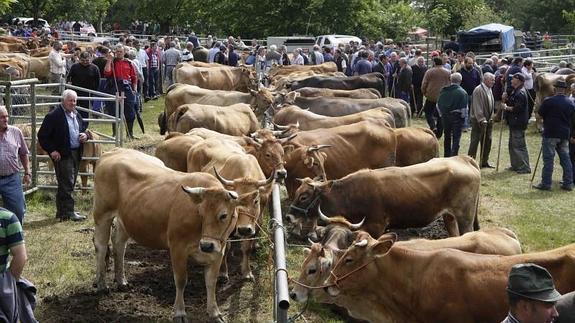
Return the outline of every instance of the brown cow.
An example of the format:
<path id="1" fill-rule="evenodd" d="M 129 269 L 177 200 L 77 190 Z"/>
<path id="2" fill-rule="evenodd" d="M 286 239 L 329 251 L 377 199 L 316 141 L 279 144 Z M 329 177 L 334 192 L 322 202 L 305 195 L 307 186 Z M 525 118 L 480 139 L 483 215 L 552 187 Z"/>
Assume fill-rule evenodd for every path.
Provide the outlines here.
<path id="1" fill-rule="evenodd" d="M 294 73 L 305 71 L 310 71 L 316 74 L 320 74 L 333 72 L 337 72 L 337 65 L 333 62 L 327 62 L 317 65 L 281 65 L 273 66 L 268 73 L 268 77 L 272 78 L 276 78 L 282 76 L 287 76 Z"/>
<path id="2" fill-rule="evenodd" d="M 365 218 L 364 230 L 375 236 L 383 234 L 387 228 L 405 228 L 426 226 L 441 216 L 444 221 L 446 229 L 450 236 L 456 236 L 479 229 L 477 210 L 481 174 L 475 161 L 470 156 L 458 156 L 449 158 L 435 158 L 427 162 L 405 167 L 392 167 L 374 170 L 361 170 L 339 179 L 320 182 L 305 178 L 295 194 L 287 219 L 294 227 L 294 233 L 299 234 L 304 225 L 314 227 L 318 217 L 315 212 L 319 203 L 327 215 L 344 214 L 348 220 L 356 222 Z"/>
<path id="3" fill-rule="evenodd" d="M 169 250 L 176 288 L 176 298 L 174 306 L 174 318 L 185 320 L 186 316 L 183 293 L 187 282 L 188 256 L 204 266 L 205 279 L 207 292 L 207 308 L 210 318 L 223 322 L 217 305 L 215 293 L 217 277 L 228 238 L 234 227 L 237 219 L 236 207 L 249 205 L 259 193 L 258 191 L 240 196 L 235 192 L 226 190 L 216 178 L 206 173 L 186 174 L 169 169 L 158 159 L 134 150 L 116 148 L 102 156 L 96 169 L 93 214 L 95 225 L 94 241 L 97 262 L 96 283 L 99 290 L 106 290 L 105 276 L 106 272 L 105 258 L 112 224 L 116 218 L 116 229 L 112 237 L 114 257 L 116 283 L 122 286 L 127 285 L 123 267 L 126 244 L 129 238 L 148 248 Z"/>
<path id="4" fill-rule="evenodd" d="M 17 53 L 28 53 L 29 51 L 25 44 L 17 43 L 8 43 L 0 42 L 0 52 Z"/>
<path id="5" fill-rule="evenodd" d="M 250 104 L 254 111 L 265 111 L 273 104 L 274 98 L 270 91 L 262 89 L 248 93 L 244 93 L 235 91 L 224 91 L 204 89 L 196 86 L 184 84 L 174 84 L 168 88 L 165 100 L 165 109 L 163 114 L 161 114 L 158 121 L 160 125 L 160 133 L 163 134 L 168 130 L 173 131 L 173 129 L 167 129 L 167 121 L 173 112 L 181 105 L 194 103 L 221 106 L 227 106 L 239 103 L 243 103 Z"/>
<path id="6" fill-rule="evenodd" d="M 266 179 L 255 157 L 246 153 L 242 147 L 234 141 L 218 138 L 209 138 L 191 147 L 188 152 L 187 159 L 187 172 L 201 171 L 215 175 L 226 188 L 242 194 L 259 190 L 259 198 L 253 201 L 249 206 L 237 208 L 238 218 L 236 226 L 236 234 L 242 238 L 253 237 L 256 233 L 256 222 L 263 218 L 274 177 L 273 175 Z M 249 256 L 253 247 L 253 241 L 241 241 L 242 256 L 241 267 L 242 279 L 253 279 L 249 261 Z M 229 279 L 226 258 L 219 276 Z M 225 178 L 235 179 L 229 181 Z"/>
<path id="7" fill-rule="evenodd" d="M 291 142 L 283 148 L 287 151 L 286 162 L 286 168 L 288 172 L 288 177 L 285 183 L 289 196 L 293 197 L 298 185 L 296 178 L 313 177 L 324 179 L 340 178 L 353 172 L 365 168 L 377 168 L 395 165 L 396 139 L 392 128 L 368 120 L 353 124 L 340 126 L 327 129 L 319 129 L 298 132 L 296 137 Z M 320 152 L 318 148 L 330 148 Z"/>
<path id="8" fill-rule="evenodd" d="M 313 243 L 310 248 L 303 248 L 307 255 L 302 265 L 299 277 L 290 293 L 290 297 L 299 302 L 306 302 L 311 293 L 316 301 L 330 303 L 330 297 L 320 289 L 308 289 L 306 286 L 319 287 L 328 277 L 333 265 L 337 262 L 344 251 L 357 239 L 370 235 L 363 231 L 356 231 L 361 227 L 361 223 L 357 224 L 351 224 L 342 217 L 327 218 L 328 226 L 320 228 L 321 234 L 321 243 Z M 511 230 L 495 227 L 467 233 L 462 236 L 436 240 L 420 239 L 396 242 L 396 245 L 405 247 L 415 250 L 435 250 L 445 248 L 451 248 L 479 254 L 512 255 L 521 254 L 521 246 L 516 236 Z"/>
<path id="9" fill-rule="evenodd" d="M 248 104 L 240 103 L 223 107 L 219 106 L 198 104 L 186 104 L 179 107 L 170 117 L 168 121 L 168 128 L 181 133 L 185 133 L 194 128 L 205 128 L 216 131 L 221 133 L 235 136 L 248 135 L 258 129 L 258 120 Z"/>
<path id="10" fill-rule="evenodd" d="M 173 132 L 166 136 L 164 141 L 160 142 L 156 147 L 155 152 L 155 156 L 161 160 L 168 167 L 175 170 L 183 172 L 187 172 L 187 153 L 192 146 L 204 140 L 204 138 L 193 135 L 185 135 L 177 132 Z"/>
<path id="11" fill-rule="evenodd" d="M 575 74 L 570 74 L 566 75 L 551 73 L 541 73 L 536 76 L 534 83 L 534 88 L 536 92 L 534 107 L 535 116 L 536 120 L 537 128 L 542 131 L 543 124 L 543 120 L 538 113 L 540 107 L 544 99 L 554 95 L 554 85 L 555 81 L 560 80 L 565 80 L 569 88 L 575 81 Z"/>
<path id="12" fill-rule="evenodd" d="M 309 111 L 317 114 L 334 117 L 348 115 L 375 108 L 384 107 L 390 110 L 394 114 L 395 123 L 397 128 L 408 126 L 410 123 L 411 114 L 409 106 L 404 100 L 391 98 L 369 99 L 357 99 L 329 97 L 303 97 L 297 92 L 292 91 L 284 95 L 280 93 L 276 98 L 276 103 L 280 105 L 275 107 L 275 110 L 281 109 L 281 105 L 295 105 L 303 109 L 309 109 Z"/>
<path id="13" fill-rule="evenodd" d="M 396 156 L 396 166 L 407 166 L 416 164 L 426 162 L 435 157 L 439 157 L 439 143 L 433 131 L 428 128 L 417 127 L 395 128 L 394 131 L 397 141 Z"/>
<path id="14" fill-rule="evenodd" d="M 509 273 L 513 265 L 523 263 L 534 263 L 544 267 L 552 274 L 557 291 L 564 293 L 575 289 L 575 244 L 548 251 L 510 256 L 478 255 L 448 248 L 430 251 L 420 251 L 397 245 L 395 241 L 395 235 L 383 235 L 377 240 L 370 237 L 358 240 L 345 252 L 334 266 L 326 282 L 328 293 L 336 304 L 346 307 L 352 316 L 373 322 L 429 322 L 431 317 L 434 322 L 456 323 L 489 322 L 499 322 L 505 318 L 509 307 L 506 289 Z"/>
<path id="15" fill-rule="evenodd" d="M 254 77 L 251 69 L 244 67 L 231 67 L 227 66 L 217 67 L 196 67 L 190 64 L 180 63 L 174 69 L 173 73 L 175 82 L 199 86 L 206 89 L 236 91 L 247 92 L 254 87 L 252 84 Z"/>
<path id="16" fill-rule="evenodd" d="M 303 131 L 321 128 L 332 128 L 338 126 L 351 124 L 366 120 L 373 120 L 382 121 L 392 128 L 395 128 L 395 121 L 393 115 L 387 108 L 376 108 L 348 115 L 336 117 L 330 117 L 304 110 L 296 106 L 285 106 L 275 113 L 273 120 L 275 124 L 280 125 L 299 124 L 298 128 Z"/>
<path id="17" fill-rule="evenodd" d="M 326 88 L 322 88 L 304 87 L 294 91 L 300 93 L 304 97 L 345 97 L 355 99 L 376 99 L 381 98 L 381 94 L 376 89 L 370 88 L 359 89 L 351 90 L 337 90 Z"/>
<path id="18" fill-rule="evenodd" d="M 20 44 L 24 45 L 26 44 L 26 40 L 13 36 L 3 35 L 1 36 L 0 37 L 0 42 L 5 43 Z"/>

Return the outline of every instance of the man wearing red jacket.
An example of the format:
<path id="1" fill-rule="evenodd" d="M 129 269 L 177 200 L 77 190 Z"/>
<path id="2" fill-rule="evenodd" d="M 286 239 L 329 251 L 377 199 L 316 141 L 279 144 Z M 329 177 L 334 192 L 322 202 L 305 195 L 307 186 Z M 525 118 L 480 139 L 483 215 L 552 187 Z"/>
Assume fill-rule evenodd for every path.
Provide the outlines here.
<path id="1" fill-rule="evenodd" d="M 125 59 L 124 54 L 124 46 L 118 45 L 114 51 L 115 55 L 111 53 L 108 54 L 107 61 L 104 70 L 104 76 L 111 80 L 108 84 L 110 93 L 123 92 L 125 97 L 124 102 L 124 116 L 127 124 L 128 136 L 133 139 L 133 126 L 136 115 L 135 106 L 135 92 L 137 88 L 137 76 L 133 66 L 129 60 Z M 106 107 L 107 113 L 111 115 L 115 115 L 115 107 L 113 103 L 108 101 Z M 114 135 L 117 133 L 114 125 L 113 129 Z"/>

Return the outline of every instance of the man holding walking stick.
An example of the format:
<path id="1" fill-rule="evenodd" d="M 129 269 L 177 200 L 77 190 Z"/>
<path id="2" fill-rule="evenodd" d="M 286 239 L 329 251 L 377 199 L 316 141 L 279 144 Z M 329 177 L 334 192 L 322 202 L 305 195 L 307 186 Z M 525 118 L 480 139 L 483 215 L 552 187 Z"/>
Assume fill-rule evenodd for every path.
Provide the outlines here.
<path id="1" fill-rule="evenodd" d="M 472 130 L 471 135 L 471 140 L 468 155 L 475 159 L 478 145 L 481 142 L 481 155 L 478 162 L 482 168 L 495 168 L 488 163 L 491 148 L 492 138 L 494 105 L 495 103 L 492 91 L 492 88 L 495 82 L 495 76 L 488 72 L 484 74 L 483 82 L 475 88 L 473 92 L 470 113 L 470 118 Z"/>
<path id="2" fill-rule="evenodd" d="M 541 182 L 533 187 L 540 190 L 551 190 L 553 167 L 555 151 L 557 151 L 563 171 L 563 180 L 560 188 L 567 191 L 573 191 L 573 170 L 569 154 L 569 144 L 571 125 L 575 111 L 575 104 L 569 97 L 565 95 L 568 87 L 564 80 L 560 79 L 554 82 L 555 91 L 555 95 L 547 98 L 542 103 L 538 113 L 543 118 L 543 131 L 542 146 L 543 166 Z"/>
<path id="3" fill-rule="evenodd" d="M 504 107 L 505 117 L 509 127 L 509 148 L 511 167 L 507 169 L 521 174 L 527 174 L 531 173 L 528 151 L 525 139 L 525 132 L 527 128 L 529 118 L 528 113 L 528 108 L 527 93 L 523 86 L 525 79 L 522 73 L 515 73 L 511 79 L 511 85 L 513 89 L 509 97 L 505 92 L 502 99 L 507 102 Z"/>

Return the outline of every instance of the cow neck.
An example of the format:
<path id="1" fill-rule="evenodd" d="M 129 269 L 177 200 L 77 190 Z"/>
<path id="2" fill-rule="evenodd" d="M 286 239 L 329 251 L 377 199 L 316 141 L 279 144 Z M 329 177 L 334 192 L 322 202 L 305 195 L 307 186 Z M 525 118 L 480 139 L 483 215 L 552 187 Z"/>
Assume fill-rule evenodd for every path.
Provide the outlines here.
<path id="1" fill-rule="evenodd" d="M 353 273 L 354 277 L 360 277 L 364 284 L 355 286 L 355 288 L 341 291 L 349 296 L 374 295 L 374 299 L 373 306 L 380 309 L 377 314 L 386 313 L 392 322 L 420 322 L 417 318 L 418 314 L 412 311 L 412 308 L 417 308 L 419 295 L 417 291 L 422 285 L 418 273 L 415 269 L 419 267 L 418 264 L 420 257 L 417 253 L 405 248 L 394 245 L 387 255 L 373 260 L 365 260 L 365 263 L 359 264 L 357 267 L 364 265 L 364 268 L 360 269 Z M 338 284 L 345 284 L 345 277 L 344 280 L 340 280 Z M 357 297 L 349 297 L 349 299 L 357 301 Z"/>

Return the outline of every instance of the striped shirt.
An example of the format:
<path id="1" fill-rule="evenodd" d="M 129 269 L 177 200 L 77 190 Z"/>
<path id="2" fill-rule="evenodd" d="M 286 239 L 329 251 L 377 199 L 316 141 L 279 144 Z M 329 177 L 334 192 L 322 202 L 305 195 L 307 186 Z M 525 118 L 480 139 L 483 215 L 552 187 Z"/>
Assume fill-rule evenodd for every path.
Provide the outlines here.
<path id="1" fill-rule="evenodd" d="M 0 208 L 0 273 L 5 273 L 8 266 L 8 259 L 10 248 L 24 243 L 24 238 L 22 228 L 20 223 L 16 215 L 9 211 L 3 208 Z"/>
<path id="2" fill-rule="evenodd" d="M 62 107 L 61 107 L 64 111 L 66 118 L 68 126 L 70 141 L 70 148 L 72 149 L 76 149 L 80 147 L 79 136 L 80 132 L 79 131 L 79 126 L 75 111 L 70 112 L 66 111 L 67 110 Z"/>
<path id="3" fill-rule="evenodd" d="M 0 133 L 0 176 L 7 176 L 18 172 L 20 168 L 19 161 L 19 155 L 28 155 L 29 151 L 22 133 L 20 129 L 14 126 L 8 125 L 7 129 L 4 133 Z"/>

